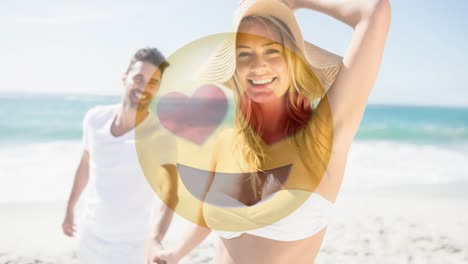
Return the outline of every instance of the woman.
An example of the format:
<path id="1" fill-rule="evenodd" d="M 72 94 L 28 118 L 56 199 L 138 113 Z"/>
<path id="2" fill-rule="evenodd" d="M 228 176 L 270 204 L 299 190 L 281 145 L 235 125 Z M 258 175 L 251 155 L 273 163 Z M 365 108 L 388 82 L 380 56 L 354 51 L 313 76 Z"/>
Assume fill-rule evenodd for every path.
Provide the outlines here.
<path id="1" fill-rule="evenodd" d="M 236 15 L 234 45 L 225 45 L 208 65 L 204 72 L 206 80 L 223 83 L 234 91 L 236 103 L 235 127 L 219 135 L 215 148 L 211 169 L 212 173 L 203 196 L 205 202 L 200 215 L 202 219 L 175 248 L 160 253 L 155 261 L 171 264 L 177 262 L 215 230 L 221 239 L 215 256 L 214 263 L 313 263 L 318 253 L 325 234 L 330 209 L 335 201 L 342 181 L 349 148 L 362 118 L 368 97 L 377 75 L 390 22 L 390 6 L 388 0 L 290 0 L 283 2 L 272 0 L 250 0 L 242 3 Z M 299 8 L 305 8 L 323 12 L 355 28 L 351 43 L 343 59 L 303 41 L 292 11 Z"/>

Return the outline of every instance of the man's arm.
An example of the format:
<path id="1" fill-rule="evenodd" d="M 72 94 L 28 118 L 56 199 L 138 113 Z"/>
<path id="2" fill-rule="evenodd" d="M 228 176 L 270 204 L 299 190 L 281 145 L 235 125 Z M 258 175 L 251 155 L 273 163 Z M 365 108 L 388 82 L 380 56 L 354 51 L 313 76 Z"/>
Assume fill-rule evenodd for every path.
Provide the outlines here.
<path id="1" fill-rule="evenodd" d="M 157 170 L 156 181 L 157 185 L 155 186 L 157 189 L 156 191 L 162 202 L 159 208 L 155 208 L 155 212 L 154 227 L 149 236 L 146 243 L 146 263 L 152 263 L 156 253 L 163 250 L 162 241 L 172 221 L 174 209 L 177 205 L 178 201 L 177 189 L 178 185 L 178 175 L 176 166 L 172 164 L 164 164 Z"/>
<path id="2" fill-rule="evenodd" d="M 151 236 L 155 240 L 161 242 L 163 239 L 169 227 L 173 217 L 173 210 L 177 205 L 178 201 L 177 190 L 178 178 L 177 169 L 175 165 L 171 164 L 164 164 L 158 172 L 158 176 L 157 177 L 160 184 L 158 185 L 160 197 L 163 202 L 159 208 L 155 210 L 155 226 Z"/>
<path id="3" fill-rule="evenodd" d="M 152 263 L 176 264 L 185 256 L 191 251 L 205 240 L 211 232 L 210 229 L 198 224 L 206 225 L 203 216 L 203 204 L 200 204 L 198 219 L 196 223 L 190 225 L 184 233 L 185 234 L 180 243 L 179 243 L 173 248 L 169 250 L 162 250 L 156 253 L 156 254 L 152 259 L 153 262 L 147 262 Z M 208 178 L 206 185 L 205 190 L 201 199 L 204 202 L 206 195 L 210 188 L 214 178 L 214 170 Z M 216 166 L 212 166 L 213 171 L 215 167 Z"/>
<path id="4" fill-rule="evenodd" d="M 74 210 L 77 202 L 82 192 L 86 186 L 88 182 L 89 176 L 89 153 L 86 149 L 82 155 L 80 162 L 76 171 L 73 185 L 71 193 L 69 197 L 66 210 L 66 214 L 62 226 L 63 232 L 68 236 L 72 237 L 75 231 L 74 218 Z"/>

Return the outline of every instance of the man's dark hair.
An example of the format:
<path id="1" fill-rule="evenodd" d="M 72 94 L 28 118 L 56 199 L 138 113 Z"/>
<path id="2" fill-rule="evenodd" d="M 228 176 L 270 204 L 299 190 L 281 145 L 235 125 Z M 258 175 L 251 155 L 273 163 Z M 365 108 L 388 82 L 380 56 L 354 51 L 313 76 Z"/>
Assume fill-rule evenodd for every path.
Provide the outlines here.
<path id="1" fill-rule="evenodd" d="M 127 69 L 127 73 L 129 72 L 131 68 L 136 62 L 140 61 L 142 62 L 146 62 L 154 65 L 160 69 L 162 75 L 164 71 L 168 66 L 169 68 L 169 64 L 166 60 L 162 54 L 158 49 L 154 48 L 146 47 L 148 48 L 143 48 L 138 50 L 135 54 L 131 60 L 129 65 Z"/>

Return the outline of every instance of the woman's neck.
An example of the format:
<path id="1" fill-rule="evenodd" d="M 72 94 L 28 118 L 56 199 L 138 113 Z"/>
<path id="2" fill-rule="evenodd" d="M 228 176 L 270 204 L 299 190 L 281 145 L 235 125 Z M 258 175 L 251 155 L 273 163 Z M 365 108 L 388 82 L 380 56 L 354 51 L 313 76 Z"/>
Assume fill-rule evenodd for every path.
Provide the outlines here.
<path id="1" fill-rule="evenodd" d="M 258 114 L 262 121 L 259 130 L 261 136 L 266 143 L 273 143 L 282 139 L 286 136 L 286 127 L 287 115 L 286 106 L 284 98 L 280 98 L 274 102 L 262 103 L 257 104 L 260 110 Z"/>

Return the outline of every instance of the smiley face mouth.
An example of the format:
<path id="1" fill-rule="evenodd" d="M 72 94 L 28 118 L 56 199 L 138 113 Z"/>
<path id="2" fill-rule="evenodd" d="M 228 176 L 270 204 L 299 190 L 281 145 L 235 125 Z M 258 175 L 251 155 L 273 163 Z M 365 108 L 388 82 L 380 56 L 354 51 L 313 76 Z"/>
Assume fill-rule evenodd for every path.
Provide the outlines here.
<path id="1" fill-rule="evenodd" d="M 213 172 L 201 169 L 195 168 L 185 165 L 177 163 L 177 167 L 179 174 L 181 180 L 184 185 L 191 194 L 193 196 L 202 202 L 206 202 L 213 205 L 220 206 L 227 206 L 221 202 L 223 201 L 203 201 L 202 196 L 203 198 L 207 180 L 211 176 Z M 257 172 L 258 176 L 262 178 L 267 178 L 271 176 L 278 180 L 281 186 L 286 182 L 290 175 L 293 164 L 289 164 L 283 166 L 266 170 L 261 172 Z M 215 177 L 222 179 L 226 179 L 226 186 L 230 186 L 231 179 L 235 177 L 243 177 L 246 175 L 250 175 L 251 173 L 240 172 L 238 173 L 215 172 Z"/>

